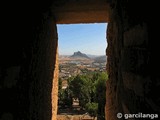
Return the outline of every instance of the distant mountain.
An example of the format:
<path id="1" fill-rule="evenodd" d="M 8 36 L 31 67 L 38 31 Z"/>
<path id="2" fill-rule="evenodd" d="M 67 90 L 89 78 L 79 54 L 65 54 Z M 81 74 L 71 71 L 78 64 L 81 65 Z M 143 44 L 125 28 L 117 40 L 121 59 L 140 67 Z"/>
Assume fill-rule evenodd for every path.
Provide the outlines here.
<path id="1" fill-rule="evenodd" d="M 107 62 L 107 57 L 108 56 L 105 55 L 101 56 L 94 58 L 94 62 L 100 63 Z"/>
<path id="2" fill-rule="evenodd" d="M 86 54 L 89 58 L 93 59 L 99 56 L 99 55 Z"/>
<path id="3" fill-rule="evenodd" d="M 86 54 L 82 53 L 79 51 L 78 52 L 74 52 L 74 54 L 69 57 L 76 58 L 85 58 L 90 59 Z"/>

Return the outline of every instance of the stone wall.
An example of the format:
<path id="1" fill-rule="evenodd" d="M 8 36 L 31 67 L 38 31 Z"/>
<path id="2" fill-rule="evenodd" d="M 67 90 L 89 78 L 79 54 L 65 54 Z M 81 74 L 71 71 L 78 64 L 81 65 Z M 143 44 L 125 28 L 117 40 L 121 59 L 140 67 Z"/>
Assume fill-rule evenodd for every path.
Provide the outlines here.
<path id="1" fill-rule="evenodd" d="M 57 55 L 57 34 L 56 25 L 53 19 L 47 16 L 45 16 L 46 18 L 41 22 L 43 22 L 42 31 L 41 30 L 38 36 L 37 35 L 38 38 L 36 42 L 33 47 L 32 61 L 31 64 L 31 71 L 30 76 L 32 81 L 30 83 L 29 93 L 30 97 L 30 119 L 35 119 L 42 120 L 47 119 L 45 120 L 50 120 L 51 118 L 52 112 L 51 114 L 52 109 L 56 108 L 57 104 L 55 102 L 53 106 L 52 103 L 54 102 L 51 102 L 53 97 L 51 93 L 54 92 L 56 93 L 58 89 L 54 89 L 55 91 L 51 90 L 53 89 L 51 88 L 56 86 L 52 83 L 56 83 L 56 80 L 58 80 L 58 78 L 54 77 L 57 73 L 57 61 L 56 63 Z"/>
<path id="2" fill-rule="evenodd" d="M 123 113 L 121 114 L 130 113 L 134 114 L 139 113 L 152 113 L 156 114 L 160 113 L 159 104 L 160 97 L 152 94 L 156 93 L 156 89 L 159 90 L 160 88 L 160 82 L 158 81 L 159 77 L 157 75 L 155 71 L 154 75 L 151 69 L 151 45 L 153 33 L 151 26 L 154 25 L 150 20 L 147 13 L 149 12 L 148 8 L 145 4 L 142 9 L 142 6 L 136 3 L 139 3 L 135 1 L 127 1 L 120 2 L 115 0 L 110 3 L 110 21 L 108 25 L 107 34 L 108 47 L 106 52 L 108 57 L 107 66 L 107 70 L 109 74 L 109 80 L 107 81 L 106 100 L 106 120 L 114 120 L 118 119 L 117 117 L 117 113 Z"/>
<path id="3" fill-rule="evenodd" d="M 59 84 L 58 86 L 59 81 L 58 83 L 59 77 L 59 69 L 58 56 L 59 58 L 58 50 L 58 46 L 57 49 L 56 58 L 55 65 L 55 69 L 53 74 L 54 76 L 53 75 L 53 79 L 52 83 L 53 81 L 52 86 L 52 92 L 51 96 L 52 100 L 52 120 L 56 120 L 57 118 L 58 103 L 58 88 Z"/>
<path id="4" fill-rule="evenodd" d="M 52 116 L 52 107 L 55 108 L 57 107 L 56 103 L 52 105 L 52 85 L 54 80 L 55 82 L 54 75 L 57 74 L 55 70 L 57 47 L 57 32 L 56 25 L 54 17 L 50 13 L 51 0 L 48 0 L 44 2 L 38 1 L 28 1 L 24 3 L 20 2 L 19 3 L 15 2 L 2 3 L 4 7 L 9 9 L 6 12 L 4 9 L 4 16 L 2 15 L 3 20 L 2 23 L 5 26 L 2 26 L 3 32 L 4 32 L 2 36 L 3 41 L 1 41 L 0 48 L 1 59 L 0 60 L 0 97 L 1 95 L 0 104 L 0 120 L 51 120 Z"/>

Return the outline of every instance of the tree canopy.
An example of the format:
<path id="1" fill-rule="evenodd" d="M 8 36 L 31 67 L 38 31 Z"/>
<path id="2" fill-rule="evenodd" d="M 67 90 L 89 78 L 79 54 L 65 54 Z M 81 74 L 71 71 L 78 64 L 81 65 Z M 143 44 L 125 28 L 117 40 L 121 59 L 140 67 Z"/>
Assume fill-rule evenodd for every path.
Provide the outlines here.
<path id="1" fill-rule="evenodd" d="M 106 87 L 106 82 L 108 78 L 108 74 L 104 72 L 90 72 L 90 73 L 83 75 L 79 75 L 72 77 L 68 79 L 68 88 L 65 90 L 63 90 L 63 97 L 62 98 L 62 92 L 61 94 L 61 96 L 59 96 L 61 100 L 64 103 L 68 101 L 71 101 L 66 104 L 70 105 L 72 104 L 68 104 L 73 100 L 70 98 L 74 98 L 79 100 L 79 103 L 82 109 L 86 110 L 91 116 L 97 116 L 101 118 L 101 120 L 105 119 L 104 116 L 104 110 L 106 98 L 105 99 Z M 62 90 L 59 90 L 60 93 Z M 70 100 L 65 100 L 68 99 Z"/>

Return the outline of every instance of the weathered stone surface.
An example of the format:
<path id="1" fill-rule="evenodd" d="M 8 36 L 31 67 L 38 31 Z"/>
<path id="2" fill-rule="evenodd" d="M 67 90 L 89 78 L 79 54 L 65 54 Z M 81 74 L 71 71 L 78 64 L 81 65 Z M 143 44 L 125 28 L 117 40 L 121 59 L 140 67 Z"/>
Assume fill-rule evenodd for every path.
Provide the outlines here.
<path id="1" fill-rule="evenodd" d="M 54 14 L 56 21 L 57 24 L 71 24 L 78 23 L 93 23 L 98 22 L 96 23 L 108 22 L 109 18 L 108 17 L 108 5 L 106 1 L 104 0 L 90 0 L 84 1 L 86 0 L 81 0 L 71 1 L 73 0 L 65 1 L 61 1 L 57 0 L 56 2 L 55 0 L 55 5 L 53 5 L 52 12 Z"/>
<path id="2" fill-rule="evenodd" d="M 110 21 L 108 25 L 107 35 L 108 47 L 106 52 L 108 57 L 107 62 L 107 70 L 109 74 L 109 80 L 107 81 L 106 100 L 106 119 L 109 120 L 113 119 L 114 120 L 118 119 L 116 115 L 118 113 L 136 113 L 140 112 L 145 113 L 160 113 L 159 108 L 158 100 L 159 102 L 159 96 L 156 97 L 152 94 L 157 91 L 155 89 L 159 90 L 158 86 L 160 82 L 157 81 L 159 78 L 156 71 L 153 75 L 151 72 L 150 65 L 151 67 L 151 57 L 150 44 L 152 39 L 151 37 L 152 33 L 149 29 L 151 22 L 147 18 L 147 7 L 145 6 L 142 11 L 141 6 L 136 4 L 136 2 L 130 1 L 125 1 L 121 2 L 114 0 L 110 3 L 111 6 L 109 15 Z M 136 5 L 135 14 L 131 10 L 135 4 Z M 148 98 L 150 101 L 149 103 Z M 156 106 L 157 103 L 157 108 Z"/>
<path id="3" fill-rule="evenodd" d="M 52 120 L 56 120 L 57 118 L 58 103 L 58 85 L 59 71 L 58 56 L 59 56 L 58 53 L 58 47 L 57 49 L 56 57 L 55 60 L 56 58 L 54 73 L 53 81 L 52 86 L 52 95 L 51 93 L 52 101 Z"/>
<path id="4" fill-rule="evenodd" d="M 134 26 L 136 27 L 131 28 L 127 31 L 124 32 L 124 45 L 125 47 L 129 47 L 130 45 L 130 47 L 135 46 L 146 46 L 148 44 L 148 40 L 147 33 L 148 35 L 147 26 L 144 22 L 141 26 L 141 24 Z"/>

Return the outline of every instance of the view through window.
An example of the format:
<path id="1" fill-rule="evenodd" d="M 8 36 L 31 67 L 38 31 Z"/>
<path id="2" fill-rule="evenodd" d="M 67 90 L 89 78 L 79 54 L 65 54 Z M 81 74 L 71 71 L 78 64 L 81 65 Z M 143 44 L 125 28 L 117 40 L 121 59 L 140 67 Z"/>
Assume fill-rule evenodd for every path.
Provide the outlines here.
<path id="1" fill-rule="evenodd" d="M 58 42 L 59 56 L 59 79 L 58 102 L 58 117 L 77 117 L 77 119 L 82 119 L 82 117 L 94 118 L 98 117 L 102 120 L 104 119 L 105 93 L 105 83 L 108 77 L 106 70 L 107 59 L 106 54 L 107 43 L 106 38 L 107 23 L 96 23 L 92 24 L 57 24 L 58 30 L 58 38 L 59 44 Z"/>

